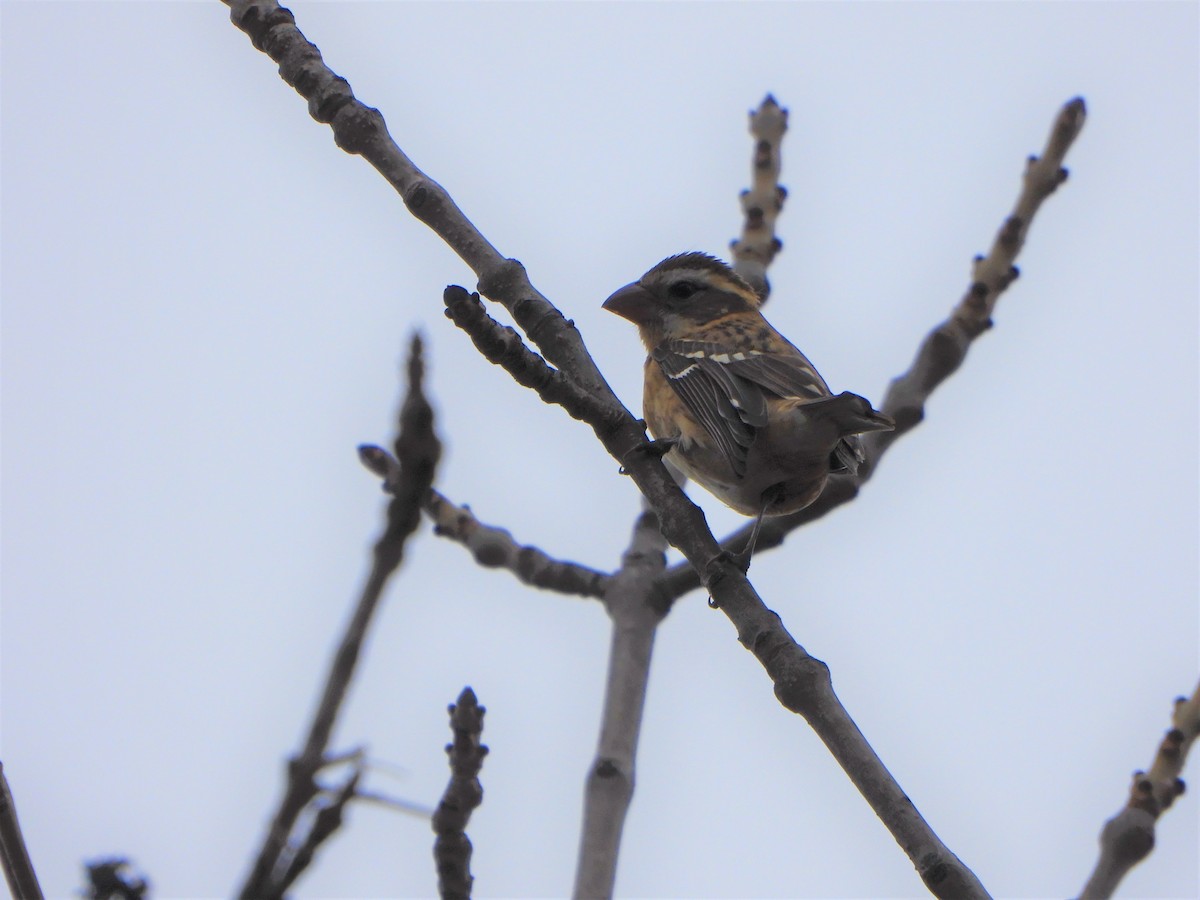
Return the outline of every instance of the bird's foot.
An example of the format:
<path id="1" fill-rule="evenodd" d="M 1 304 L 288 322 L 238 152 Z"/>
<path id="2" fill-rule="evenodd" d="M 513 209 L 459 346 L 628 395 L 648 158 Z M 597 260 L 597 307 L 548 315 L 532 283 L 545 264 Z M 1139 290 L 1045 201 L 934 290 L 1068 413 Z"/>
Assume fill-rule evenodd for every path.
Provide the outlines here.
<path id="1" fill-rule="evenodd" d="M 634 454 L 643 453 L 661 459 L 680 442 L 678 438 L 665 438 L 661 439 L 646 441 L 635 446 L 625 453 L 621 460 L 620 474 L 627 474 L 628 460 Z"/>
<path id="2" fill-rule="evenodd" d="M 704 584 L 710 591 L 708 603 L 710 608 L 717 609 L 721 606 L 711 592 L 713 586 L 727 575 L 729 567 L 734 567 L 744 575 L 748 573 L 752 550 L 748 547 L 737 553 L 727 550 L 722 550 L 705 565 Z"/>

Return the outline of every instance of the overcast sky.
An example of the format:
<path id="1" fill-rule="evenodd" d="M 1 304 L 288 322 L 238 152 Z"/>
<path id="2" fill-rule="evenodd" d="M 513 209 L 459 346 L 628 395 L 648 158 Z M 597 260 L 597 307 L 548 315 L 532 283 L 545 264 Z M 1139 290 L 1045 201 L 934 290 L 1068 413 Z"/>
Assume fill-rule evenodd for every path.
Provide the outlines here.
<path id="1" fill-rule="evenodd" d="M 642 352 L 633 327 L 598 307 L 609 293 L 675 251 L 724 252 L 740 226 L 737 196 L 750 177 L 745 115 L 770 90 L 791 113 L 771 320 L 816 362 L 831 386 L 877 400 L 967 286 L 971 256 L 987 249 L 1060 105 L 1085 95 L 1089 120 L 1068 160 L 1071 179 L 1043 208 L 994 323 L 857 500 L 754 561 L 753 582 L 801 643 L 830 665 L 838 694 L 932 827 L 998 897 L 1064 897 L 1078 892 L 1093 864 L 1100 825 L 1124 803 L 1131 771 L 1149 766 L 1177 695 L 1193 690 L 1200 667 L 1198 592 L 1198 23 L 1197 4 L 483 4 L 297 3 L 296 22 L 414 159 L 577 325 L 619 396 L 639 410 Z M 46 894 L 71 896 L 85 858 L 129 855 L 163 898 L 227 896 L 242 879 L 366 564 L 385 501 L 353 448 L 391 438 L 402 351 L 413 328 L 427 336 L 430 389 L 447 449 L 437 483 L 449 497 L 555 556 L 611 570 L 627 541 L 639 496 L 586 428 L 512 383 L 442 317 L 441 289 L 474 279 L 363 160 L 343 154 L 218 3 L 3 3 L 3 459 L 2 756 Z M 504 572 L 481 570 L 425 526 L 387 599 L 335 741 L 397 768 L 370 774 L 371 788 L 433 806 L 445 783 L 446 705 L 469 683 L 487 708 L 483 805 L 470 823 L 478 897 L 559 897 L 571 889 L 584 777 L 595 748 L 609 627 L 598 603 L 529 591 Z M 913 897 L 925 892 L 911 865 L 801 719 L 785 712 L 725 618 L 695 592 L 675 608 L 659 633 L 617 889 L 622 897 Z M 297 889 L 296 897 L 429 897 L 436 889 L 428 822 L 361 805 Z M 1161 819 L 1155 853 L 1126 880 L 1124 897 L 1198 897 L 1199 800 L 1193 790 Z M 719 535 L 744 521 L 693 486 Z"/>

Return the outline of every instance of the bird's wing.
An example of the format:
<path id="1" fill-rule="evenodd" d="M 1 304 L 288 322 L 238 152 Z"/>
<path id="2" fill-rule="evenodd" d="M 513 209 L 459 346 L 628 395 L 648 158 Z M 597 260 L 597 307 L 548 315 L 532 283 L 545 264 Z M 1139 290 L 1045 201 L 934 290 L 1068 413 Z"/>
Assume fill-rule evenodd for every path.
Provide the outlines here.
<path id="1" fill-rule="evenodd" d="M 737 475 L 744 475 L 748 451 L 754 440 L 757 429 L 767 424 L 766 397 L 759 386 L 732 372 L 722 363 L 718 345 L 698 342 L 669 341 L 656 348 L 651 355 L 661 368 L 668 382 L 692 415 L 705 429 Z"/>
<path id="2" fill-rule="evenodd" d="M 767 425 L 767 396 L 808 401 L 830 397 L 828 386 L 803 354 L 789 345 L 785 354 L 754 350 L 732 351 L 714 342 L 674 340 L 666 342 L 654 350 L 652 355 L 689 411 L 707 431 L 737 474 L 744 475 L 747 456 L 758 429 Z M 856 453 L 847 446 L 835 461 L 841 468 L 853 470 Z"/>
<path id="3" fill-rule="evenodd" d="M 848 474 L 854 476 L 858 474 L 858 468 L 865 461 L 865 456 L 860 439 L 854 434 L 840 439 L 830 458 L 830 467 L 831 474 Z"/>
<path id="4" fill-rule="evenodd" d="M 799 351 L 789 347 L 790 353 L 770 353 L 759 351 L 747 351 L 742 353 L 724 354 L 723 366 L 732 374 L 751 382 L 780 397 L 807 401 L 830 397 L 830 391 L 826 383 L 808 360 Z"/>

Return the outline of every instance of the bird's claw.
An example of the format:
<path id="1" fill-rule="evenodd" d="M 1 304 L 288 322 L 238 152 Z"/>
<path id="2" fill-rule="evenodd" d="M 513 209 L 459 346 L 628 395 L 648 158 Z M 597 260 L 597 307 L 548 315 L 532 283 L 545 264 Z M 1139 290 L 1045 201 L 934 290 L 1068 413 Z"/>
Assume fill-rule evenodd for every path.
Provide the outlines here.
<path id="1" fill-rule="evenodd" d="M 643 453 L 659 459 L 665 456 L 678 442 L 678 438 L 664 438 L 666 439 L 651 440 L 635 445 L 622 456 L 619 474 L 628 474 L 628 461 L 631 456 L 638 453 Z"/>
<path id="2" fill-rule="evenodd" d="M 733 566 L 744 575 L 748 573 L 751 555 L 750 548 L 737 553 L 727 550 L 722 550 L 706 563 L 704 583 L 710 594 L 708 602 L 709 607 L 717 610 L 721 606 L 713 595 L 712 588 L 727 575 L 729 567 Z"/>

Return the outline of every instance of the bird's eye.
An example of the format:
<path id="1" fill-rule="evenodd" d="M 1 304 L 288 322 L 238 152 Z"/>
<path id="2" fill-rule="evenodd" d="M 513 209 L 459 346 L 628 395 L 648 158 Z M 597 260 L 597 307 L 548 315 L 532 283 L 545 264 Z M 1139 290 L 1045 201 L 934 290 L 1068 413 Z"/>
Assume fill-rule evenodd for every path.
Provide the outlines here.
<path id="1" fill-rule="evenodd" d="M 696 293 L 700 288 L 693 282 L 684 280 L 673 283 L 669 286 L 668 292 L 673 298 L 686 299 Z"/>

